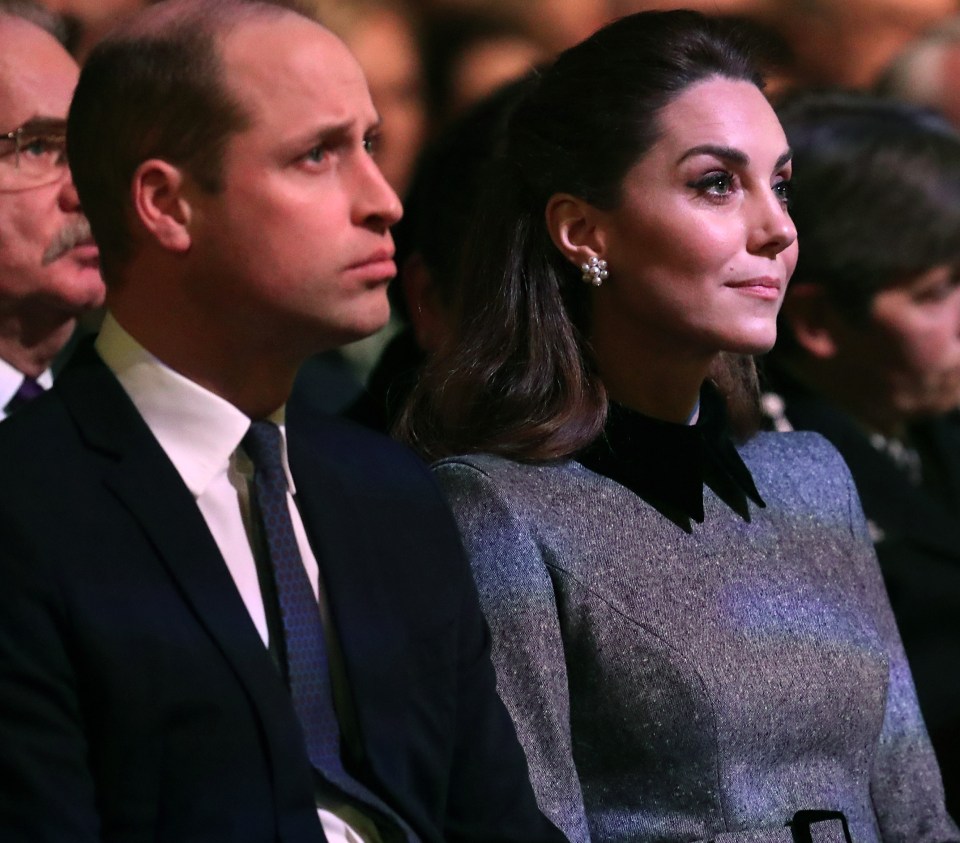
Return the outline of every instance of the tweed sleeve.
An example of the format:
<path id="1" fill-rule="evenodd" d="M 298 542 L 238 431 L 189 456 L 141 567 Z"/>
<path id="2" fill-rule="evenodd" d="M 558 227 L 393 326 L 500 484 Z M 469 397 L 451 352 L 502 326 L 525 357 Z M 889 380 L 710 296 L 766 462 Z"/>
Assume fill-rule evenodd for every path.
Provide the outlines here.
<path id="1" fill-rule="evenodd" d="M 889 660 L 888 690 L 882 727 L 871 771 L 871 795 L 884 843 L 943 843 L 960 840 L 960 832 L 946 811 L 939 769 L 919 708 L 909 667 L 854 483 L 846 467 L 838 457 L 839 468 L 847 483 L 852 547 L 850 557 L 861 571 L 866 602 L 875 615 L 875 623 L 882 637 Z"/>
<path id="2" fill-rule="evenodd" d="M 590 843 L 580 783 L 572 754 L 566 663 L 552 578 L 532 529 L 509 497 L 486 472 L 464 462 L 449 459 L 433 468 L 456 517 L 478 587 L 481 604 L 492 634 L 492 656 L 497 676 L 497 688 L 513 720 L 526 755 L 539 808 L 574 843 Z"/>

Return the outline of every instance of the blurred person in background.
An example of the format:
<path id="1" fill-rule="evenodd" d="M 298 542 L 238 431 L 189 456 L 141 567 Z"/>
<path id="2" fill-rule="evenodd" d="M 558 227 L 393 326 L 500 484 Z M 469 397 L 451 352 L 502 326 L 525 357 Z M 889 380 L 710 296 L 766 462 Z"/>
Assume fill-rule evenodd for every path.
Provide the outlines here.
<path id="1" fill-rule="evenodd" d="M 451 12 L 470 13 L 509 17 L 526 26 L 531 34 L 538 39 L 551 56 L 582 40 L 612 18 L 608 0 L 436 0 L 412 0 L 425 17 Z"/>
<path id="2" fill-rule="evenodd" d="M 873 84 L 884 67 L 912 40 L 929 28 L 957 11 L 957 0 L 686 0 L 681 5 L 712 15 L 745 17 L 774 28 L 786 39 L 796 57 L 800 79 L 804 85 L 819 87 L 827 86 L 866 88 Z M 673 8 L 679 5 L 671 0 L 609 0 L 613 14 L 652 8 Z"/>
<path id="3" fill-rule="evenodd" d="M 359 399 L 346 411 L 347 417 L 383 432 L 390 431 L 426 359 L 448 340 L 452 329 L 463 255 L 471 233 L 477 207 L 490 180 L 490 167 L 501 146 L 508 117 L 532 80 L 525 78 L 506 86 L 475 105 L 441 132 L 421 155 L 409 192 L 403 218 L 393 229 L 397 250 L 398 277 L 391 284 L 390 293 L 393 311 L 404 326 L 384 350 Z M 296 401 L 303 395 L 298 388 L 294 394 Z"/>
<path id="4" fill-rule="evenodd" d="M 98 255 L 66 162 L 65 147 L 66 114 L 78 77 L 77 65 L 54 35 L 60 32 L 53 16 L 29 2 L 0 2 L 0 231 L 0 420 L 22 407 L 52 385 L 54 362 L 72 335 L 78 315 L 102 304 L 104 289 L 98 266 Z"/>
<path id="5" fill-rule="evenodd" d="M 372 98 L 382 120 L 380 136 L 377 140 L 376 155 L 377 163 L 388 182 L 401 197 L 405 194 L 416 158 L 425 139 L 426 129 L 422 63 L 420 58 L 416 22 L 410 7 L 402 0 L 301 0 L 294 5 L 305 10 L 342 39 L 356 57 L 367 78 Z"/>
<path id="6" fill-rule="evenodd" d="M 876 94 L 934 108 L 945 116 L 955 127 L 960 128 L 960 15 L 949 19 L 943 24 L 932 29 L 909 44 L 905 50 L 894 59 L 881 75 L 875 88 Z"/>
<path id="7" fill-rule="evenodd" d="M 960 549 L 960 421 L 955 411 L 960 403 L 960 136 L 942 117 L 919 107 L 848 93 L 803 94 L 779 109 L 796 164 L 790 209 L 802 244 L 799 262 L 782 308 L 779 342 L 767 361 L 768 392 L 763 401 L 776 429 L 814 430 L 826 436 L 844 456 L 857 485 L 916 683 L 920 703 L 942 769 L 949 805 L 960 811 Z"/>
<path id="8" fill-rule="evenodd" d="M 433 131 L 440 130 L 452 119 L 500 87 L 524 75 L 549 58 L 550 53 L 517 16 L 491 11 L 473 10 L 439 10 L 424 19 L 422 38 L 427 100 Z"/>
<path id="9" fill-rule="evenodd" d="M 155 0 L 42 0 L 45 6 L 62 17 L 66 27 L 66 45 L 75 58 L 82 64 L 90 50 L 113 26 Z"/>

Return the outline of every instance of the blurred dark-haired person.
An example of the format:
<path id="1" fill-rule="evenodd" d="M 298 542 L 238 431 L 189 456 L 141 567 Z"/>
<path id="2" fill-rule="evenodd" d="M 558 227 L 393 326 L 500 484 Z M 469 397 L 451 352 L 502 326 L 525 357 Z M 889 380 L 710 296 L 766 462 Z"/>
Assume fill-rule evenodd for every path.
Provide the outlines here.
<path id="1" fill-rule="evenodd" d="M 489 184 L 491 167 L 500 151 L 509 115 L 532 81 L 529 77 L 509 84 L 482 100 L 443 130 L 420 157 L 405 204 L 404 217 L 392 228 L 397 246 L 398 277 L 392 282 L 390 292 L 394 314 L 404 326 L 382 352 L 359 398 L 343 413 L 353 420 L 383 432 L 392 430 L 425 361 L 449 339 L 453 326 L 464 251 L 472 233 L 476 208 Z M 291 399 L 308 401 L 313 397 L 298 385 Z"/>
<path id="2" fill-rule="evenodd" d="M 55 19 L 30 3 L 0 3 L 0 233 L 0 421 L 24 406 L 52 385 L 52 365 L 74 330 L 78 315 L 101 304 L 105 290 L 99 274 L 97 250 L 81 208 L 65 157 L 65 130 L 67 111 L 79 72 L 76 64 L 54 36 Z"/>
<path id="3" fill-rule="evenodd" d="M 561 837 L 537 810 L 521 748 L 496 690 L 487 632 L 454 522 L 427 470 L 406 448 L 342 421 L 284 410 L 294 375 L 307 355 L 378 330 L 389 314 L 385 286 L 395 271 L 390 227 L 401 215 L 400 203 L 370 154 L 380 121 L 357 61 L 331 31 L 279 5 L 248 0 L 168 0 L 131 19 L 94 49 L 80 76 L 67 123 L 68 151 L 74 178 L 103 258 L 108 314 L 96 342 L 79 348 L 51 390 L 0 428 L 0 838 L 4 843 L 53 842 L 370 843 L 560 841 Z"/>
<path id="4" fill-rule="evenodd" d="M 862 501 L 916 683 L 920 703 L 943 773 L 949 804 L 960 810 L 960 615 L 960 419 L 955 411 L 960 403 L 960 135 L 943 118 L 919 107 L 865 96 L 830 92 L 800 96 L 779 110 L 796 162 L 790 209 L 802 244 L 799 262 L 782 310 L 780 338 L 767 362 L 768 390 L 764 404 L 776 427 L 819 431 L 838 448 L 851 470 Z"/>

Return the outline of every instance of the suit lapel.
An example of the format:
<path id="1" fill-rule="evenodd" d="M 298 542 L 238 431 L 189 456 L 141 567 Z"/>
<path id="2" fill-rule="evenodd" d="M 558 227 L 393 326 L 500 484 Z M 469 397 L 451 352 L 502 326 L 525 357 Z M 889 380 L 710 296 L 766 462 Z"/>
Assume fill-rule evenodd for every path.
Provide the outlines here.
<path id="1" fill-rule="evenodd" d="M 373 722 L 367 703 L 395 694 L 403 685 L 403 653 L 408 645 L 409 631 L 384 587 L 380 560 L 369 538 L 370 520 L 340 474 L 344 469 L 334 460 L 326 458 L 317 444 L 323 440 L 322 423 L 306 435 L 295 430 L 288 436 L 291 465 L 297 489 L 297 499 L 308 535 L 322 574 L 327 604 L 338 637 L 361 743 L 370 750 L 371 731 L 381 729 L 385 724 L 379 720 Z M 352 750 L 361 749 L 354 741 L 349 741 Z M 379 718 L 384 715 L 384 707 L 377 707 Z"/>
<path id="2" fill-rule="evenodd" d="M 260 715 L 275 762 L 288 764 L 299 755 L 306 759 L 290 699 L 252 622 L 219 551 L 190 492 L 113 375 L 90 347 L 81 349 L 55 385 L 90 448 L 103 456 L 103 480 L 143 531 L 188 604 L 230 664 Z"/>

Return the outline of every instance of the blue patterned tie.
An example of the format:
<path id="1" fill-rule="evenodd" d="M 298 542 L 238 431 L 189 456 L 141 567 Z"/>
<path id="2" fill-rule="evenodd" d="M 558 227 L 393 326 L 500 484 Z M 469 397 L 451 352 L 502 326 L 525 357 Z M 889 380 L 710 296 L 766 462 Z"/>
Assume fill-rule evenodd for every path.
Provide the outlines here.
<path id="1" fill-rule="evenodd" d="M 301 558 L 288 508 L 287 481 L 281 454 L 281 433 L 276 424 L 268 421 L 254 421 L 241 443 L 254 465 L 254 489 L 262 520 L 267 547 L 273 569 L 284 632 L 290 688 L 294 707 L 304 731 L 309 758 L 314 768 L 328 781 L 359 802 L 387 816 L 403 829 L 408 839 L 414 839 L 406 824 L 375 795 L 346 771 L 341 760 L 339 727 L 334 707 L 326 643 L 319 607 Z"/>

